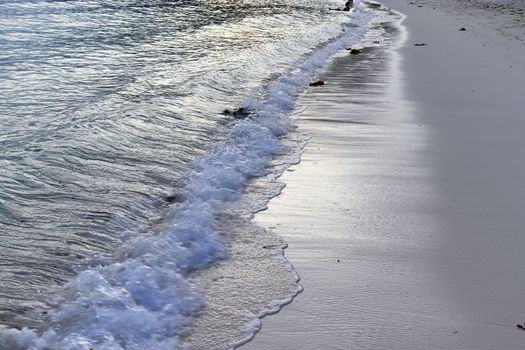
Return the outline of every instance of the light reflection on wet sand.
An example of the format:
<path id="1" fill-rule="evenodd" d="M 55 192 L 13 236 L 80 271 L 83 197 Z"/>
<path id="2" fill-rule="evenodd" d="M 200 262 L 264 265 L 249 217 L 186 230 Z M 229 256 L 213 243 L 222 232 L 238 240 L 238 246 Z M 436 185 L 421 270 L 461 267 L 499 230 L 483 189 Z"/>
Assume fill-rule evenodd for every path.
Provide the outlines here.
<path id="1" fill-rule="evenodd" d="M 453 129 L 442 129 L 440 136 L 427 124 L 430 114 L 406 99 L 407 84 L 411 84 L 404 75 L 409 67 L 392 42 L 383 46 L 365 49 L 362 55 L 339 58 L 320 78 L 327 83 L 324 87 L 311 90 L 301 101 L 305 110 L 299 116 L 300 130 L 312 136 L 300 162 L 281 178 L 288 185 L 281 196 L 270 203 L 269 210 L 256 216 L 259 223 L 276 228 L 290 245 L 285 255 L 300 275 L 304 292 L 278 314 L 263 320 L 263 329 L 245 349 L 492 349 L 518 349 L 523 339 L 511 320 L 519 314 L 519 310 L 510 310 L 507 298 L 515 299 L 522 283 L 503 269 L 519 250 L 508 242 L 522 243 L 515 236 L 502 237 L 491 229 L 483 229 L 483 223 L 471 216 L 484 205 L 476 205 L 474 201 L 489 198 L 453 190 L 462 180 L 454 179 L 445 184 L 447 168 L 457 166 L 453 156 L 438 152 L 445 133 L 454 135 Z M 387 36 L 396 41 L 398 28 L 387 26 Z M 486 244 L 492 231 L 493 250 Z M 481 254 L 470 247 L 484 247 Z M 468 129 L 463 129 L 464 137 L 469 140 Z M 474 184 L 463 189 L 475 189 Z"/>

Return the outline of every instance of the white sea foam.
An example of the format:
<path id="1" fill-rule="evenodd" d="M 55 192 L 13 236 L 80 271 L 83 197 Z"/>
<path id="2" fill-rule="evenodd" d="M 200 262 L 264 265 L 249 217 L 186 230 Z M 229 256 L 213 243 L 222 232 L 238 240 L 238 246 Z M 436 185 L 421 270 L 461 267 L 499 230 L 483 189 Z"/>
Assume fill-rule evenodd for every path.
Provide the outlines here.
<path id="1" fill-rule="evenodd" d="M 245 106 L 254 112 L 250 117 L 232 122 L 229 138 L 225 141 L 210 145 L 208 154 L 193 165 L 188 176 L 188 184 L 180 195 L 184 199 L 170 208 L 174 222 L 158 235 L 132 238 L 116 252 L 114 261 L 80 273 L 66 285 L 61 296 L 52 302 L 54 310 L 49 313 L 48 329 L 41 332 L 25 329 L 20 330 L 10 329 L 0 333 L 0 349 L 55 349 L 70 350 L 85 349 L 110 350 L 126 349 L 130 350 L 147 349 L 169 350 L 185 348 L 180 336 L 189 331 L 192 317 L 201 309 L 203 301 L 199 288 L 188 281 L 187 276 L 191 270 L 202 268 L 227 255 L 216 228 L 216 215 L 224 205 L 240 198 L 248 178 L 263 175 L 271 157 L 280 152 L 279 136 L 289 131 L 293 124 L 289 117 L 298 94 L 305 90 L 318 69 L 335 53 L 358 41 L 366 30 L 366 25 L 373 15 L 358 4 L 356 10 L 351 13 L 352 27 L 336 39 L 316 51 L 297 65 L 296 69 L 278 78 L 269 88 L 265 100 L 246 101 Z M 249 332 L 255 332 L 259 326 L 256 319 Z"/>

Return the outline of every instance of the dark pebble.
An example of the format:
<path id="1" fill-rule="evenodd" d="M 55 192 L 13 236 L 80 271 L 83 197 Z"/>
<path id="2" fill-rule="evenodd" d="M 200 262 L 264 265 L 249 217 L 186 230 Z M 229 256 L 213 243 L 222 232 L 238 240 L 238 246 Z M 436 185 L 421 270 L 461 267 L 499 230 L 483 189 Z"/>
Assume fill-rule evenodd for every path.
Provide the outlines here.
<path id="1" fill-rule="evenodd" d="M 320 80 L 311 82 L 310 83 L 309 85 L 312 86 L 321 86 L 325 84 L 324 81 Z"/>

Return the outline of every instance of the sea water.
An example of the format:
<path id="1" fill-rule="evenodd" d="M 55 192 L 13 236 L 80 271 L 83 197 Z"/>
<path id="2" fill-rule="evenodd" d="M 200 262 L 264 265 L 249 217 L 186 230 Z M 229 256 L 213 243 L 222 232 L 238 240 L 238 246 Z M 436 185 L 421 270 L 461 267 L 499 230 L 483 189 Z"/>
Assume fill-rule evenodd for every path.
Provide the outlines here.
<path id="1" fill-rule="evenodd" d="M 293 132 L 294 101 L 330 57 L 360 40 L 374 14 L 359 3 L 351 13 L 330 11 L 328 7 L 341 7 L 340 2 L 315 0 L 245 1 L 34 1 L 0 1 L 0 265 L 0 349 L 130 349 L 227 348 L 243 342 L 258 330 L 258 317 L 277 309 L 300 291 L 294 271 L 281 256 L 284 243 L 275 235 L 252 225 L 249 219 L 283 188 L 275 179 L 296 158 L 304 139 Z M 214 275 L 214 271 L 236 271 L 231 273 Z M 218 339 L 212 344 L 201 339 Z"/>

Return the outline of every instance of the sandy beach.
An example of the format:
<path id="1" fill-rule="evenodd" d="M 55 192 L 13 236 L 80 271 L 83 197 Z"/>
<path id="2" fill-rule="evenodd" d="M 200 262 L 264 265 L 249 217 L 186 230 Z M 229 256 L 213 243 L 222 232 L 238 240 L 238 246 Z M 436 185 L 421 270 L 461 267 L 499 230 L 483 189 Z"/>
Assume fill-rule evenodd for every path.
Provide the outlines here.
<path id="1" fill-rule="evenodd" d="M 525 79 L 525 46 L 523 41 L 523 13 L 517 1 L 503 8 L 472 1 L 386 1 L 382 4 L 406 16 L 399 27 L 398 21 L 383 24 L 385 42 L 375 46 L 371 37 L 360 55 L 338 57 L 319 76 L 327 85 L 309 91 L 299 100 L 304 109 L 298 116 L 299 131 L 312 136 L 299 163 L 281 177 L 287 186 L 281 195 L 270 202 L 269 209 L 255 216 L 257 222 L 280 233 L 289 244 L 285 254 L 300 276 L 304 291 L 277 314 L 264 318 L 262 329 L 244 349 L 524 349 L 525 333 L 515 326 L 525 321 L 524 275 L 525 225 L 522 218 L 525 205 L 525 149 L 523 100 Z"/>

